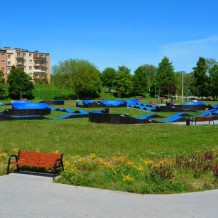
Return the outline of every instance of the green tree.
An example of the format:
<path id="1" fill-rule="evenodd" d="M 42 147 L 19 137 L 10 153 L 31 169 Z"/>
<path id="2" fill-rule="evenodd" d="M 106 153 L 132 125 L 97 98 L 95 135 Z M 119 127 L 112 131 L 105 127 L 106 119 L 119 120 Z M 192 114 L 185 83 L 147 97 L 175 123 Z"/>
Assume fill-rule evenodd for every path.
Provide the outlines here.
<path id="1" fill-rule="evenodd" d="M 8 77 L 8 82 L 7 80 L 9 87 L 8 86 L 9 97 L 12 99 L 19 99 L 24 98 L 33 99 L 34 97 L 32 93 L 32 92 L 34 88 L 33 84 L 31 81 L 31 77 L 24 72 L 23 69 L 13 67 Z"/>
<path id="2" fill-rule="evenodd" d="M 4 81 L 5 83 L 4 78 L 4 74 L 2 70 L 0 70 L 0 99 L 5 99 L 7 97 L 5 89 L 5 84 Z"/>
<path id="3" fill-rule="evenodd" d="M 84 60 L 71 59 L 60 63 L 52 68 L 53 74 L 52 78 L 55 84 L 59 86 L 60 87 L 65 87 L 69 88 L 73 91 L 72 92 L 76 94 L 78 99 L 81 98 L 87 98 L 87 97 L 91 98 L 99 96 L 101 89 L 100 73 L 96 67 L 88 61 Z"/>
<path id="4" fill-rule="evenodd" d="M 149 88 L 149 80 L 147 70 L 146 72 L 147 67 L 144 65 L 139 67 L 135 70 L 133 77 L 133 92 L 135 95 L 139 95 L 146 96 L 147 93 Z"/>
<path id="5" fill-rule="evenodd" d="M 214 65 L 218 65 L 218 63 L 215 59 L 209 58 L 210 59 L 205 59 L 207 67 L 207 75 L 210 71 L 212 67 L 213 68 Z"/>
<path id="6" fill-rule="evenodd" d="M 178 71 L 177 73 L 176 71 L 176 82 L 177 90 L 177 94 L 181 95 L 182 93 L 182 89 L 183 87 L 183 92 L 184 96 L 188 96 L 187 97 L 191 94 L 191 84 L 193 79 L 191 78 L 193 78 L 193 74 L 191 73 L 188 74 L 188 73 L 182 71 Z"/>
<path id="7" fill-rule="evenodd" d="M 214 100 L 217 100 L 218 94 L 218 64 L 215 64 L 209 71 L 209 81 L 210 93 L 212 97 L 213 95 Z"/>
<path id="8" fill-rule="evenodd" d="M 108 91 L 111 92 L 111 90 L 113 87 L 116 74 L 116 70 L 113 68 L 107 67 L 109 68 L 104 69 L 104 70 L 101 75 L 101 77 L 102 85 L 108 88 Z"/>
<path id="9" fill-rule="evenodd" d="M 118 94 L 118 96 L 120 99 L 122 94 L 123 95 L 129 96 L 131 94 L 133 86 L 132 77 L 130 73 L 130 69 L 124 66 L 119 66 L 118 69 L 117 74 L 116 74 L 114 83 L 116 90 Z"/>
<path id="10" fill-rule="evenodd" d="M 200 57 L 197 63 L 196 67 L 193 68 L 194 72 L 193 71 L 194 77 L 194 79 L 191 85 L 191 87 L 193 94 L 199 97 L 208 96 L 209 94 L 209 79 L 207 73 L 208 67 L 206 61 L 206 59 L 202 57 Z"/>
<path id="11" fill-rule="evenodd" d="M 169 99 L 172 96 L 170 95 L 175 95 L 177 87 L 176 86 L 176 80 L 175 75 L 174 68 L 172 64 L 167 57 L 164 57 L 160 63 L 157 69 L 156 79 L 157 85 L 158 90 L 159 88 L 159 92 L 160 96 L 165 96 L 167 95 Z"/>

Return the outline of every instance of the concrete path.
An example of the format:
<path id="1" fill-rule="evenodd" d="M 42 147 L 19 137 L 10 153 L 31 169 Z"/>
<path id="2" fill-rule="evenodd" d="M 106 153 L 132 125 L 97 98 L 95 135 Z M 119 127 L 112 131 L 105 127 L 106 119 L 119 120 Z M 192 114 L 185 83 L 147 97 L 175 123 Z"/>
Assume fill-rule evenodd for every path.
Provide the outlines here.
<path id="1" fill-rule="evenodd" d="M 218 207 L 217 203 L 218 195 L 218 190 L 195 193 L 167 195 L 141 195 L 115 191 L 103 190 L 65 185 L 53 183 L 52 178 L 34 175 L 29 175 L 13 173 L 12 174 L 0 177 L 0 218 L 12 217 L 45 218 L 45 217 L 82 218 L 168 218 L 218 218 Z"/>

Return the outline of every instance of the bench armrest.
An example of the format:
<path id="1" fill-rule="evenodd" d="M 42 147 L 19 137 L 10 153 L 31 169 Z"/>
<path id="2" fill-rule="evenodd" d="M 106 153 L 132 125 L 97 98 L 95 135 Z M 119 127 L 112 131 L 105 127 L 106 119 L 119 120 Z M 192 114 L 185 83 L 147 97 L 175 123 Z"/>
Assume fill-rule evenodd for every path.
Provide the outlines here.
<path id="1" fill-rule="evenodd" d="M 15 158 L 16 163 L 18 160 L 18 156 L 14 154 L 12 155 L 10 155 L 8 159 L 7 170 L 6 169 L 6 174 L 9 174 L 10 170 L 10 166 L 12 158 Z M 17 168 L 18 170 L 18 165 Z"/>
<path id="2" fill-rule="evenodd" d="M 54 168 L 61 166 L 62 168 L 62 170 L 64 170 L 62 158 L 58 158 L 60 159 L 56 159 L 54 162 Z"/>
<path id="3" fill-rule="evenodd" d="M 54 180 L 56 173 L 57 168 L 61 167 L 62 169 L 62 171 L 64 171 L 64 167 L 63 163 L 62 158 L 58 158 L 60 159 L 57 159 L 54 161 L 53 172 L 54 170 L 53 175 L 53 180 Z"/>
<path id="4" fill-rule="evenodd" d="M 16 162 L 18 161 L 18 156 L 14 154 L 13 154 L 9 156 L 8 160 L 8 164 L 12 163 L 11 162 L 11 159 L 14 158 L 15 158 Z"/>

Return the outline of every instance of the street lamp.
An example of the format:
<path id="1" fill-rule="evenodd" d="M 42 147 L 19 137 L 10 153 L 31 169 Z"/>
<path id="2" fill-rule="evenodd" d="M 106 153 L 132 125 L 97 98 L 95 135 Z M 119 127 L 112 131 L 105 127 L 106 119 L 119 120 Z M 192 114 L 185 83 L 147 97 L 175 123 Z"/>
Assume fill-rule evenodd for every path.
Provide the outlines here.
<path id="1" fill-rule="evenodd" d="M 155 100 L 156 98 L 156 79 L 155 81 Z"/>
<path id="2" fill-rule="evenodd" d="M 184 84 L 183 77 L 183 71 L 182 74 L 182 104 L 183 102 L 184 90 L 184 86 L 183 88 Z"/>

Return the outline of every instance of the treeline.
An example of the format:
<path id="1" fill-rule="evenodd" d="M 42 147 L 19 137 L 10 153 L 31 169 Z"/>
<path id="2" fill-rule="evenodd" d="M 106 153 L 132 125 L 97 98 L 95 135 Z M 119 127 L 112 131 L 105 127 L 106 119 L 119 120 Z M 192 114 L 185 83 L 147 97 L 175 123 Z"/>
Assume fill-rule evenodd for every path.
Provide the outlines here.
<path id="1" fill-rule="evenodd" d="M 115 93 L 119 98 L 124 97 L 137 96 L 135 95 L 157 97 L 164 96 L 170 99 L 173 95 L 184 93 L 184 95 L 194 95 L 200 97 L 206 97 L 211 96 L 215 99 L 217 99 L 218 93 L 218 63 L 212 59 L 207 59 L 200 57 L 195 67 L 193 67 L 193 72 L 188 73 L 182 72 L 175 72 L 172 62 L 165 56 L 158 65 L 158 67 L 146 64 L 138 67 L 131 75 L 131 70 L 125 66 L 120 66 L 116 69 L 109 67 L 100 72 L 93 64 L 85 60 L 77 60 L 75 59 L 62 62 L 52 68 L 53 73 L 52 76 L 52 80 L 56 85 L 60 87 L 64 86 L 69 88 L 76 94 L 77 98 L 94 98 L 99 96 L 103 86 L 109 92 Z"/>
<path id="2" fill-rule="evenodd" d="M 127 66 L 120 66 L 116 69 L 109 67 L 100 72 L 95 65 L 86 60 L 70 59 L 53 66 L 52 69 L 51 81 L 58 89 L 68 89 L 70 93 L 71 98 L 79 99 L 88 98 L 94 98 L 99 97 L 102 90 L 113 94 L 120 98 L 124 97 L 139 96 L 163 97 L 172 98 L 175 94 L 179 95 L 184 94 L 184 96 L 192 95 L 200 97 L 207 97 L 211 96 L 215 100 L 217 100 L 218 92 L 218 62 L 213 59 L 206 59 L 201 56 L 194 67 L 192 72 L 188 73 L 182 72 L 175 72 L 172 62 L 165 56 L 158 65 L 158 67 L 147 64 L 139 66 L 132 74 L 131 71 Z M 3 72 L 0 71 L 0 99 L 8 98 L 15 99 L 25 98 L 32 99 L 34 98 L 33 92 L 35 85 L 31 82 L 31 78 L 21 69 L 17 68 L 13 68 L 9 74 L 7 83 L 6 85 L 3 79 Z"/>

